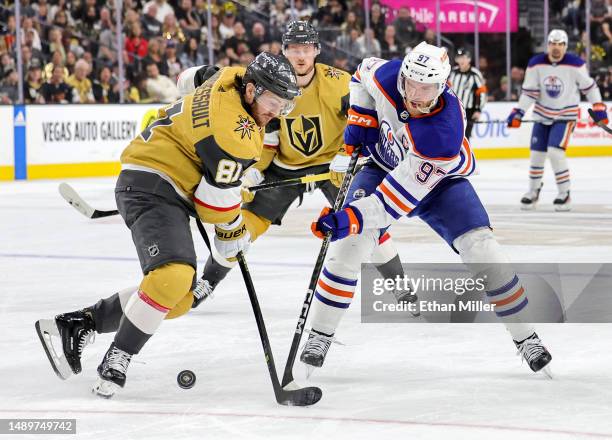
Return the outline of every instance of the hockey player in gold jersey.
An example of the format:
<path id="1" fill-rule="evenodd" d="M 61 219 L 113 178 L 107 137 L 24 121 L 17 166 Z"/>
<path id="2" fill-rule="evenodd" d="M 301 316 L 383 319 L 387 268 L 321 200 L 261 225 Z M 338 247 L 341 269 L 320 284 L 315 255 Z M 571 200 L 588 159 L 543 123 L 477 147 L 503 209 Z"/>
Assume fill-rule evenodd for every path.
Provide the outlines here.
<path id="1" fill-rule="evenodd" d="M 350 74 L 332 67 L 315 61 L 320 49 L 319 36 L 315 28 L 306 21 L 292 21 L 283 36 L 283 54 L 288 58 L 296 72 L 302 93 L 291 113 L 276 119 L 266 126 L 266 131 L 261 159 L 252 167 L 246 170 L 243 179 L 243 214 L 252 241 L 266 232 L 271 224 L 279 225 L 292 203 L 310 189 L 319 188 L 332 206 L 335 200 L 350 157 L 343 152 L 343 135 L 348 107 Z M 227 274 L 235 264 L 217 256 L 208 257 L 202 278 L 194 292 L 194 308 L 210 295 L 217 285 Z M 373 259 L 384 276 L 393 277 L 402 273 L 400 261 L 389 235 L 385 234 L 381 239 L 381 245 L 376 249 Z M 251 193 L 246 188 L 253 185 L 323 173 L 331 171 L 331 179 L 316 184 L 282 187 Z M 213 68 L 201 66 L 188 69 L 179 76 L 178 85 L 182 94 L 189 93 L 211 74 Z M 339 163 L 339 168 L 330 167 L 330 163 Z"/>
<path id="2" fill-rule="evenodd" d="M 227 67 L 218 71 L 192 93 L 159 111 L 158 118 L 130 143 L 121 156 L 122 170 L 116 185 L 116 199 L 118 210 L 132 234 L 144 277 L 137 289 L 127 289 L 82 310 L 59 315 L 54 319 L 37 321 L 36 328 L 46 353 L 55 372 L 63 379 L 81 372 L 81 355 L 84 347 L 96 333 L 116 332 L 114 340 L 98 368 L 99 379 L 92 391 L 102 397 L 111 398 L 116 390 L 125 385 L 127 368 L 133 355 L 137 354 L 164 319 L 180 316 L 191 308 L 193 300 L 192 288 L 195 284 L 196 256 L 189 223 L 190 215 L 215 225 L 214 247 L 220 256 L 230 260 L 239 252 L 246 252 L 250 242 L 250 236 L 241 213 L 241 178 L 243 171 L 257 161 L 262 154 L 264 127 L 274 118 L 290 113 L 300 92 L 294 70 L 285 57 L 262 53 L 247 67 Z M 53 345 L 52 335 L 61 337 L 61 348 Z"/>

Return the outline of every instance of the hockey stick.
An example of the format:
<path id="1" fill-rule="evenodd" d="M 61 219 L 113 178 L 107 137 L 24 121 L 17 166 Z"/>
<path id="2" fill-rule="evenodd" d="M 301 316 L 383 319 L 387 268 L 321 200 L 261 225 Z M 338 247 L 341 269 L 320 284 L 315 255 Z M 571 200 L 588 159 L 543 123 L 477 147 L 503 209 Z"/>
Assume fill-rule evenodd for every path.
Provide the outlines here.
<path id="1" fill-rule="evenodd" d="M 598 120 L 593 110 L 589 108 L 588 112 L 591 118 L 592 118 L 596 125 L 603 129 L 606 133 L 611 134 L 612 134 L 612 129 L 605 124 L 602 120 Z"/>
<path id="2" fill-rule="evenodd" d="M 88 204 L 71 186 L 66 183 L 61 183 L 59 186 L 59 193 L 66 201 L 78 211 L 90 219 L 112 216 L 119 214 L 118 210 L 109 210 L 107 211 L 95 209 Z"/>
<path id="3" fill-rule="evenodd" d="M 83 199 L 76 191 L 73 187 L 66 183 L 61 183 L 59 186 L 60 195 L 71 205 L 78 211 L 88 218 L 93 219 L 117 215 L 119 214 L 118 210 L 99 210 L 94 208 Z M 275 188 L 309 183 L 326 180 L 330 178 L 330 173 L 321 173 L 323 174 L 310 175 L 299 178 L 295 178 L 261 184 L 249 187 L 249 191 L 253 192 Z"/>
<path id="4" fill-rule="evenodd" d="M 496 123 L 500 123 L 507 124 L 507 120 L 482 120 L 477 121 L 472 121 L 473 124 L 483 124 Z M 522 122 L 520 123 L 538 123 L 543 121 L 528 119 L 524 119 L 520 121 Z M 587 120 L 575 120 L 571 122 L 585 123 L 590 122 Z"/>
<path id="5" fill-rule="evenodd" d="M 288 386 L 294 387 L 293 368 L 301 338 L 308 315 L 313 296 L 324 262 L 331 239 L 329 233 L 323 240 L 312 274 L 306 295 L 296 327 L 284 371 L 282 384 L 285 389 Z M 331 212 L 336 212 L 342 207 L 352 179 L 353 174 L 356 168 L 358 160 L 360 147 L 354 147 L 348 167 Z"/>
<path id="6" fill-rule="evenodd" d="M 277 403 L 289 406 L 308 406 L 316 403 L 322 398 L 322 390 L 317 387 L 308 387 L 285 390 L 281 387 L 275 366 L 273 355 L 262 314 L 248 267 L 242 252 L 239 252 L 237 257 L 252 307 L 270 376 L 272 383 Z M 208 236 L 202 223 L 199 219 L 196 219 L 197 226 L 210 252 L 212 252 L 211 245 Z"/>
<path id="7" fill-rule="evenodd" d="M 275 181 L 252 186 L 247 189 L 252 192 L 269 189 L 288 186 L 303 184 L 321 181 L 330 179 L 330 173 L 328 172 L 326 173 L 317 174 L 313 175 L 309 175 L 299 178 L 293 178 L 279 181 Z"/>

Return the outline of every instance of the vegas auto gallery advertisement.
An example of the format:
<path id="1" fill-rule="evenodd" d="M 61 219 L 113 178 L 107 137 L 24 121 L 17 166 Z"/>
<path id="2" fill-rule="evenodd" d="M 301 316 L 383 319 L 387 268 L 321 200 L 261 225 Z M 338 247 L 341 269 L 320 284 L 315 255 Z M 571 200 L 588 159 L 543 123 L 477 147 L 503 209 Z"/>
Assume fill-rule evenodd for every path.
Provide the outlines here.
<path id="1" fill-rule="evenodd" d="M 26 135 L 28 164 L 80 163 L 118 161 L 121 153 L 130 141 L 140 132 L 142 119 L 147 111 L 162 105 L 62 105 L 28 106 L 26 111 L 27 129 Z"/>

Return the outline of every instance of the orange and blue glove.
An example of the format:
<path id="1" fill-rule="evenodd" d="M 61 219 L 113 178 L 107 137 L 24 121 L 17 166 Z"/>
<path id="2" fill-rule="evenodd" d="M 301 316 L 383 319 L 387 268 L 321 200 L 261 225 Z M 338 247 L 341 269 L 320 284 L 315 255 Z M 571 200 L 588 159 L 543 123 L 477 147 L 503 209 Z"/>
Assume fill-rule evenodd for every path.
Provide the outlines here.
<path id="1" fill-rule="evenodd" d="M 373 146 L 378 142 L 379 136 L 379 129 L 378 116 L 376 111 L 357 106 L 352 106 L 348 111 L 347 125 L 344 131 L 344 141 L 347 146 L 363 146 L 364 150 L 371 146 Z"/>
<path id="2" fill-rule="evenodd" d="M 511 112 L 507 119 L 507 126 L 510 128 L 519 128 L 522 122 L 522 119 L 525 113 L 524 111 L 518 108 L 514 108 Z"/>
<path id="3" fill-rule="evenodd" d="M 592 105 L 592 109 L 597 121 L 601 121 L 602 122 L 606 125 L 608 125 L 609 121 L 607 113 L 607 108 L 605 103 L 601 102 L 599 103 L 595 103 Z"/>
<path id="4" fill-rule="evenodd" d="M 314 235 L 322 239 L 329 233 L 331 234 L 331 241 L 334 241 L 345 238 L 350 235 L 356 235 L 362 232 L 363 219 L 360 211 L 355 207 L 349 206 L 334 213 L 330 213 L 331 208 L 325 207 L 321 212 L 317 221 L 312 222 L 311 229 Z"/>

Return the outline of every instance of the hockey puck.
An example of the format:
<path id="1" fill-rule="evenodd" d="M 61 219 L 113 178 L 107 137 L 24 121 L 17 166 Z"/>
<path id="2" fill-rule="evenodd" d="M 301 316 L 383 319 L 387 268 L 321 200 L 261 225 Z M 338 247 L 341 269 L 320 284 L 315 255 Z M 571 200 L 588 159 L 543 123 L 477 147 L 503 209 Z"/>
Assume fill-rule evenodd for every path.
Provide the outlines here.
<path id="1" fill-rule="evenodd" d="M 177 379 L 178 386 L 184 389 L 188 389 L 192 388 L 195 384 L 196 380 L 196 375 L 192 371 L 188 370 L 183 370 L 178 374 Z"/>

